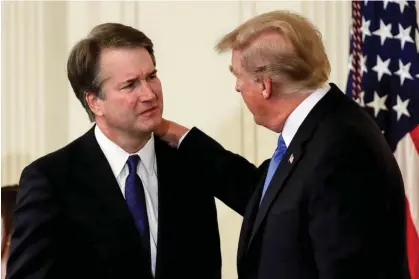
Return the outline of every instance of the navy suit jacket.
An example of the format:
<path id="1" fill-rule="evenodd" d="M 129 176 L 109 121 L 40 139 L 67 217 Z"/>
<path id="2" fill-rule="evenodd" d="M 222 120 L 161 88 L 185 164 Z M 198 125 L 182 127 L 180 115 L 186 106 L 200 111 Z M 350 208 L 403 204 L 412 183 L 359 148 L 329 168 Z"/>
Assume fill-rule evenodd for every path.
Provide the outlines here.
<path id="1" fill-rule="evenodd" d="M 12 236 L 10 255 L 7 266 L 7 279 L 73 279 L 78 278 L 97 279 L 152 279 L 151 274 L 147 273 L 149 261 L 144 259 L 141 248 L 140 237 L 119 186 L 106 159 L 97 142 L 92 128 L 84 135 L 67 146 L 37 160 L 25 168 L 22 173 L 16 208 L 13 221 L 14 229 Z M 186 166 L 178 151 L 156 138 L 155 144 L 158 178 L 158 233 L 156 275 L 156 279 L 193 278 L 221 279 L 221 253 L 215 201 L 206 183 Z"/>
<path id="2" fill-rule="evenodd" d="M 402 177 L 395 159 L 381 132 L 371 117 L 360 107 L 338 89 L 335 84 L 331 84 L 331 89 L 314 107 L 300 126 L 270 183 L 261 205 L 259 200 L 270 160 L 266 161 L 258 168 L 243 158 L 226 150 L 215 141 L 196 128 L 191 129 L 180 145 L 180 151 L 187 157 L 194 158 L 194 163 L 206 171 L 201 174 L 211 183 L 213 194 L 244 217 L 240 235 L 237 259 L 239 279 L 360 279 L 387 279 L 406 278 L 407 274 L 405 243 L 405 198 Z"/>

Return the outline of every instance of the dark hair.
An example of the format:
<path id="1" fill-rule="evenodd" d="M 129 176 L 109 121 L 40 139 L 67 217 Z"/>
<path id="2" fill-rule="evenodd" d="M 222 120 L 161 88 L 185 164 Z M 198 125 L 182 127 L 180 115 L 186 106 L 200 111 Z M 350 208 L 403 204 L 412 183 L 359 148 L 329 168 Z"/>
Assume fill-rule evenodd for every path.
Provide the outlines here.
<path id="1" fill-rule="evenodd" d="M 7 243 L 10 236 L 12 232 L 13 226 L 12 221 L 13 211 L 16 203 L 18 188 L 18 184 L 10 185 L 1 187 L 1 212 L 2 220 L 4 224 L 4 233 L 5 239 L 2 239 L 1 257 L 3 257 L 7 249 L 8 244 Z"/>
<path id="2" fill-rule="evenodd" d="M 86 101 L 85 96 L 87 92 L 91 92 L 103 99 L 104 97 L 100 91 L 101 80 L 99 80 L 99 60 L 102 50 L 108 48 L 132 48 L 141 47 L 146 49 L 150 55 L 155 66 L 156 64 L 152 41 L 142 32 L 132 27 L 117 23 L 105 23 L 97 26 L 92 29 L 88 37 L 78 42 L 72 49 L 67 62 L 67 73 L 69 81 L 76 96 L 82 104 L 88 114 L 90 121 L 94 122 L 94 114 L 90 109 Z"/>

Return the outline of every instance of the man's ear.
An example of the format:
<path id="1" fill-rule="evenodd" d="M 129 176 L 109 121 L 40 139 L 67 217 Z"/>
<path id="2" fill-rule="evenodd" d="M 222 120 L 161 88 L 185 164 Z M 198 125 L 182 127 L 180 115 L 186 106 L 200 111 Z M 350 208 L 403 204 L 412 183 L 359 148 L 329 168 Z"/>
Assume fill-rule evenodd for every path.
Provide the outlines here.
<path id="1" fill-rule="evenodd" d="M 98 94 L 96 94 L 92 92 L 85 92 L 84 95 L 86 102 L 88 105 L 91 111 L 97 116 L 103 116 L 102 104 L 102 100 L 99 98 Z"/>
<path id="2" fill-rule="evenodd" d="M 265 77 L 261 79 L 262 87 L 262 94 L 264 99 L 266 100 L 270 98 L 272 94 L 272 79 L 269 77 Z"/>

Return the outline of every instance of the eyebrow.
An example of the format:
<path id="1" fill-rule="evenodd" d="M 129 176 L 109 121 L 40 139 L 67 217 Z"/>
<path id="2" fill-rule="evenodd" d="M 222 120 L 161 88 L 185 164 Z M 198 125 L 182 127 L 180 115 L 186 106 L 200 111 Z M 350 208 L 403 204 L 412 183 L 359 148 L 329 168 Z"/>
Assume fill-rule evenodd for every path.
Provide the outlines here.
<path id="1" fill-rule="evenodd" d="M 119 86 L 133 82 L 138 80 L 138 76 L 132 78 L 122 81 L 120 84 L 119 82 Z M 156 74 L 157 73 L 157 69 L 152 70 L 150 73 L 149 72 L 146 76 L 148 77 Z"/>
<path id="2" fill-rule="evenodd" d="M 157 73 L 157 69 L 155 69 L 148 74 L 146 75 L 148 76 L 155 75 Z"/>
<path id="3" fill-rule="evenodd" d="M 237 74 L 233 68 L 232 65 L 229 65 L 229 69 L 232 74 L 236 76 L 237 76 Z"/>

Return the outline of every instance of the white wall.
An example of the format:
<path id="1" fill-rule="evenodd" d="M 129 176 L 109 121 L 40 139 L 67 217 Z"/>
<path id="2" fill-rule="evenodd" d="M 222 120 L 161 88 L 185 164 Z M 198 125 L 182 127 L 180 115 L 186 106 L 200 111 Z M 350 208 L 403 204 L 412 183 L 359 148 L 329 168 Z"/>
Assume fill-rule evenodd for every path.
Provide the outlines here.
<path id="1" fill-rule="evenodd" d="M 260 13 L 276 9 L 290 9 L 308 16 L 319 28 L 323 35 L 332 68 L 331 80 L 344 90 L 347 74 L 350 14 L 350 1 L 331 2 L 285 1 L 182 1 L 113 2 L 107 1 L 49 1 L 3 2 L 2 7 L 2 176 L 2 185 L 16 183 L 23 167 L 33 160 L 64 145 L 82 134 L 91 126 L 86 114 L 72 92 L 66 78 L 66 61 L 69 50 L 76 42 L 88 33 L 93 26 L 101 22 L 114 21 L 131 25 L 143 31 L 154 41 L 156 48 L 157 66 L 164 90 L 165 106 L 164 116 L 191 127 L 195 125 L 202 129 L 219 141 L 228 149 L 241 154 L 253 162 L 258 164 L 271 155 L 276 144 L 276 135 L 255 125 L 252 118 L 234 88 L 234 80 L 228 69 L 230 55 L 218 55 L 212 50 L 218 38 L 248 18 Z M 222 204 L 218 203 L 222 241 L 224 279 L 236 278 L 235 258 L 241 218 Z"/>
<path id="2" fill-rule="evenodd" d="M 17 2 L 2 2 L 1 26 L 2 36 L 1 46 L 2 50 L 1 92 L 2 96 L 1 109 L 1 123 L 2 185 L 13 183 L 17 183 L 22 167 L 34 159 L 60 146 L 68 140 L 68 110 L 66 85 L 65 66 L 67 51 L 65 43 L 67 34 L 61 30 L 65 23 L 61 21 L 65 18 L 65 3 L 41 2 Z M 56 121 L 60 121 L 60 125 L 56 125 Z"/>

